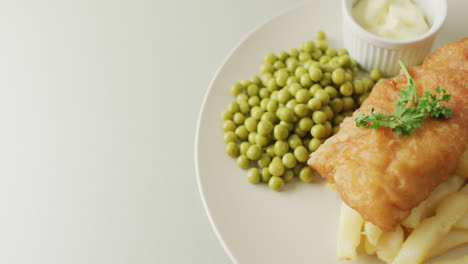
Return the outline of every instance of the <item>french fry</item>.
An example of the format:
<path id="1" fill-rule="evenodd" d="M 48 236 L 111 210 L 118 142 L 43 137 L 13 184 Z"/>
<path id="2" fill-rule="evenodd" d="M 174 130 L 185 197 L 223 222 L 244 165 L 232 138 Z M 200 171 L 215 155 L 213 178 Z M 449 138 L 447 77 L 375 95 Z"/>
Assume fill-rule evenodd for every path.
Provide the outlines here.
<path id="1" fill-rule="evenodd" d="M 364 232 L 366 236 L 368 241 L 373 245 L 376 246 L 378 242 L 381 235 L 382 235 L 382 231 L 381 229 L 370 222 L 366 221 L 364 225 Z"/>
<path id="2" fill-rule="evenodd" d="M 403 221 L 402 225 L 408 228 L 416 228 L 424 219 L 433 214 L 435 209 L 442 199 L 444 199 L 446 196 L 459 190 L 464 183 L 465 179 L 461 177 L 456 175 L 452 175 L 444 181 L 437 187 L 433 191 L 426 200 L 419 204 L 417 207 L 413 208 L 408 218 Z"/>
<path id="3" fill-rule="evenodd" d="M 459 175 L 463 177 L 468 178 L 468 151 L 465 151 L 465 152 L 458 163 L 457 168 L 455 172 L 455 174 Z"/>
<path id="4" fill-rule="evenodd" d="M 360 243 L 361 237 L 361 231 L 364 220 L 358 212 L 351 208 L 343 202 L 342 204 L 340 220 L 338 234 L 338 246 L 337 253 L 339 260 L 350 260 L 356 258 L 357 254 L 356 250 Z"/>
<path id="5" fill-rule="evenodd" d="M 425 220 L 416 228 L 412 232 L 402 246 L 402 247 L 392 264 L 419 264 L 426 258 L 430 250 L 441 240 L 448 234 L 453 225 L 461 219 L 468 211 L 468 193 L 458 192 L 450 195 L 441 201 L 441 202 L 436 210 L 436 215 Z"/>
<path id="6" fill-rule="evenodd" d="M 378 243 L 376 247 L 376 251 L 377 257 L 387 263 L 391 263 L 400 250 L 401 247 L 404 241 L 404 232 L 403 228 L 399 225 L 393 232 L 385 232 L 381 235 Z"/>
<path id="7" fill-rule="evenodd" d="M 468 214 L 466 214 L 463 218 L 458 221 L 454 226 L 454 228 L 463 229 L 468 230 Z"/>
<path id="8" fill-rule="evenodd" d="M 464 264 L 468 263 L 468 255 L 465 255 L 465 256 L 456 259 L 452 259 L 436 262 L 432 264 Z"/>
<path id="9" fill-rule="evenodd" d="M 468 243 L 468 231 L 466 230 L 458 230 L 454 229 L 456 230 L 451 230 L 440 242 L 431 249 L 426 259 L 426 261 L 430 259 L 434 258 L 442 254 L 451 249 L 459 246 L 463 244 Z"/>
<path id="10" fill-rule="evenodd" d="M 375 255 L 376 253 L 376 245 L 371 244 L 367 236 L 364 236 L 364 249 L 367 255 Z"/>

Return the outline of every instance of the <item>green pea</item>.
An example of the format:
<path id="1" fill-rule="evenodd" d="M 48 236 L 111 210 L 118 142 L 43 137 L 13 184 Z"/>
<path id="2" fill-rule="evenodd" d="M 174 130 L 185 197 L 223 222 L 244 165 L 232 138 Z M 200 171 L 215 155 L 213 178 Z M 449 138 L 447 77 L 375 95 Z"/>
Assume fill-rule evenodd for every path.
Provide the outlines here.
<path id="1" fill-rule="evenodd" d="M 339 85 L 343 84 L 346 80 L 345 73 L 343 69 L 339 68 L 337 69 L 336 69 L 332 72 L 331 77 L 332 81 L 336 84 Z"/>
<path id="2" fill-rule="evenodd" d="M 284 121 L 280 121 L 280 124 L 288 128 L 289 131 L 293 130 L 294 126 L 292 123 Z"/>
<path id="3" fill-rule="evenodd" d="M 274 150 L 275 154 L 279 157 L 281 157 L 289 150 L 289 146 L 287 142 L 285 141 L 279 140 L 275 142 L 274 146 Z"/>
<path id="4" fill-rule="evenodd" d="M 321 57 L 319 61 L 322 66 L 323 66 L 329 62 L 331 58 L 327 55 L 325 55 Z"/>
<path id="5" fill-rule="evenodd" d="M 330 100 L 330 96 L 323 90 L 320 90 L 315 93 L 314 98 L 316 98 L 320 100 L 322 105 L 324 105 L 328 104 L 329 100 Z"/>
<path id="6" fill-rule="evenodd" d="M 261 74 L 271 73 L 275 70 L 274 69 L 273 65 L 268 63 L 265 63 L 260 66 L 259 70 Z"/>
<path id="7" fill-rule="evenodd" d="M 265 168 L 262 168 L 261 174 L 261 178 L 262 182 L 268 182 L 272 175 L 271 174 L 268 170 L 268 167 L 263 167 Z"/>
<path id="8" fill-rule="evenodd" d="M 331 57 L 333 57 L 337 56 L 337 52 L 336 50 L 332 48 L 328 48 L 326 51 L 326 54 Z"/>
<path id="9" fill-rule="evenodd" d="M 322 104 L 320 99 L 316 98 L 312 98 L 308 101 L 307 105 L 308 107 L 311 111 L 315 111 L 321 108 Z"/>
<path id="10" fill-rule="evenodd" d="M 279 87 L 277 83 L 275 78 L 270 78 L 267 82 L 266 86 L 269 91 L 271 92 L 275 91 L 279 89 Z"/>
<path id="11" fill-rule="evenodd" d="M 343 56 L 343 55 L 347 55 L 348 53 L 348 51 L 346 49 L 342 48 L 338 50 L 338 55 Z"/>
<path id="12" fill-rule="evenodd" d="M 339 130 L 339 126 L 334 126 L 332 132 L 333 135 L 337 133 Z"/>
<path id="13" fill-rule="evenodd" d="M 259 89 L 257 85 L 253 84 L 252 84 L 247 87 L 247 94 L 250 96 L 254 96 L 258 95 L 259 91 Z"/>
<path id="14" fill-rule="evenodd" d="M 300 89 L 296 94 L 296 99 L 298 103 L 306 103 L 311 97 L 311 96 L 310 92 L 306 89 Z"/>
<path id="15" fill-rule="evenodd" d="M 311 118 L 307 117 L 302 117 L 304 118 L 301 118 L 298 124 L 298 126 L 301 130 L 305 131 L 309 131 L 312 128 L 313 124 L 313 120 Z"/>
<path id="16" fill-rule="evenodd" d="M 237 140 L 237 137 L 235 133 L 232 131 L 227 131 L 229 132 L 225 132 L 224 135 L 223 139 L 225 143 L 234 142 L 238 141 Z"/>
<path id="17" fill-rule="evenodd" d="M 323 40 L 318 40 L 317 43 L 317 47 L 321 50 L 323 51 L 328 49 L 328 45 L 327 41 Z"/>
<path id="18" fill-rule="evenodd" d="M 261 88 L 259 91 L 259 95 L 261 99 L 269 99 L 270 93 L 267 88 Z"/>
<path id="19" fill-rule="evenodd" d="M 254 144 L 256 144 L 256 139 L 257 133 L 255 132 L 251 132 L 250 134 L 249 132 L 248 138 L 248 142 L 253 145 Z M 250 149 L 250 146 L 249 147 Z"/>
<path id="20" fill-rule="evenodd" d="M 304 138 L 307 134 L 307 131 L 305 131 L 301 129 L 298 127 L 296 127 L 294 131 L 294 133 L 300 137 L 300 138 Z"/>
<path id="21" fill-rule="evenodd" d="M 261 120 L 272 122 L 270 123 L 274 124 L 278 122 L 276 115 L 271 112 L 266 112 L 262 115 Z"/>
<path id="22" fill-rule="evenodd" d="M 265 111 L 258 106 L 254 106 L 253 108 L 252 106 L 251 113 L 251 117 L 252 117 L 257 120 L 260 120 L 262 115 L 263 115 Z"/>
<path id="23" fill-rule="evenodd" d="M 347 117 L 351 117 L 353 115 L 353 111 L 346 111 L 341 114 L 346 118 Z"/>
<path id="24" fill-rule="evenodd" d="M 287 107 L 285 108 L 288 108 L 294 111 L 294 109 L 297 104 L 297 103 L 296 99 L 292 99 L 288 101 L 285 106 Z"/>
<path id="25" fill-rule="evenodd" d="M 240 112 L 245 115 L 250 112 L 250 107 L 247 101 L 243 101 L 239 102 L 239 104 Z"/>
<path id="26" fill-rule="evenodd" d="M 363 94 L 365 92 L 365 88 L 361 80 L 354 80 L 353 83 L 354 89 L 354 93 L 358 95 Z"/>
<path id="27" fill-rule="evenodd" d="M 352 110 L 354 106 L 354 99 L 351 97 L 344 97 L 342 98 L 343 102 L 343 110 L 346 111 Z"/>
<path id="28" fill-rule="evenodd" d="M 289 57 L 289 54 L 288 53 L 284 51 L 280 51 L 278 54 L 278 59 L 284 61 Z"/>
<path id="29" fill-rule="evenodd" d="M 333 124 L 336 126 L 338 126 L 343 122 L 344 118 L 342 115 L 336 115 L 333 120 Z"/>
<path id="30" fill-rule="evenodd" d="M 313 95 L 319 90 L 323 90 L 322 86 L 319 84 L 315 84 L 311 86 L 309 90 L 310 94 Z"/>
<path id="31" fill-rule="evenodd" d="M 232 119 L 233 115 L 233 113 L 232 112 L 228 110 L 225 110 L 221 112 L 221 119 L 225 121 L 228 120 Z"/>
<path id="32" fill-rule="evenodd" d="M 346 82 L 352 82 L 353 80 L 352 70 L 347 69 L 350 71 L 345 73 L 345 78 Z"/>
<path id="33" fill-rule="evenodd" d="M 270 141 L 270 139 L 269 135 L 265 135 L 257 134 L 256 137 L 255 141 L 258 146 L 263 147 L 267 145 Z"/>
<path id="34" fill-rule="evenodd" d="M 322 71 L 319 69 L 314 67 L 310 67 L 309 70 L 309 76 L 311 80 L 315 82 L 319 82 L 322 79 L 323 75 Z"/>
<path id="35" fill-rule="evenodd" d="M 237 162 L 236 160 L 238 167 L 241 167 L 239 168 L 244 169 L 248 168 L 250 164 L 250 160 L 248 159 L 246 155 L 241 155 L 237 158 Z"/>
<path id="36" fill-rule="evenodd" d="M 243 143 L 242 141 L 239 145 L 240 154 L 245 155 L 246 155 L 247 152 L 250 146 L 250 143 L 245 141 Z"/>
<path id="37" fill-rule="evenodd" d="M 282 162 L 284 166 L 285 167 L 290 169 L 295 167 L 297 163 L 297 161 L 295 157 L 292 153 L 286 153 L 282 158 Z"/>
<path id="38" fill-rule="evenodd" d="M 290 100 L 291 96 L 291 95 L 287 89 L 281 89 L 278 93 L 277 99 L 279 103 L 284 104 Z"/>
<path id="39" fill-rule="evenodd" d="M 264 153 L 262 153 L 260 158 L 257 162 L 259 167 L 261 168 L 265 168 L 266 167 L 270 164 L 271 160 L 271 158 L 268 154 Z"/>
<path id="40" fill-rule="evenodd" d="M 258 160 L 260 158 L 261 154 L 261 148 L 257 145 L 251 145 L 248 150 L 246 156 L 251 160 Z"/>
<path id="41" fill-rule="evenodd" d="M 249 80 L 243 80 L 242 82 L 241 80 L 241 85 L 245 88 L 246 88 L 251 84 L 253 83 Z"/>
<path id="42" fill-rule="evenodd" d="M 257 128 L 258 133 L 262 135 L 267 135 L 271 133 L 273 129 L 273 125 L 270 121 L 264 120 L 263 120 L 258 123 Z"/>
<path id="43" fill-rule="evenodd" d="M 349 55 L 345 54 L 341 55 L 340 54 L 339 61 L 339 65 L 342 66 L 349 66 L 351 61 Z"/>
<path id="44" fill-rule="evenodd" d="M 242 140 L 246 140 L 248 136 L 249 132 L 245 126 L 244 125 L 240 125 L 242 126 L 237 127 L 235 131 L 235 133 L 238 139 Z"/>
<path id="45" fill-rule="evenodd" d="M 232 95 L 236 96 L 243 92 L 244 88 L 243 87 L 240 83 L 234 83 L 231 87 L 230 91 Z"/>
<path id="46" fill-rule="evenodd" d="M 312 116 L 312 118 L 315 124 L 322 124 L 327 120 L 327 116 L 325 112 L 321 111 L 315 111 Z"/>
<path id="47" fill-rule="evenodd" d="M 328 121 L 327 120 L 324 124 L 324 125 L 326 129 L 326 135 L 327 137 L 331 135 L 332 134 L 332 130 L 333 128 L 330 122 Z"/>
<path id="48" fill-rule="evenodd" d="M 305 147 L 303 146 L 298 146 L 298 147 L 294 149 L 294 155 L 297 161 L 302 162 L 308 161 L 307 160 L 309 156 L 309 153 Z M 309 143 L 310 145 L 310 142 Z"/>
<path id="49" fill-rule="evenodd" d="M 233 131 L 237 128 L 236 127 L 235 123 L 231 120 L 227 120 L 223 122 L 223 124 L 222 128 L 224 132 Z"/>
<path id="50" fill-rule="evenodd" d="M 252 117 L 248 117 L 245 121 L 244 124 L 246 128 L 249 132 L 256 132 L 257 126 L 258 123 L 256 119 Z"/>
<path id="51" fill-rule="evenodd" d="M 299 58 L 298 58 L 300 62 L 307 62 L 305 61 L 311 60 L 311 56 L 310 53 L 306 52 L 302 52 L 301 54 L 300 52 Z"/>
<path id="52" fill-rule="evenodd" d="M 294 118 L 294 111 L 286 107 L 280 107 L 277 111 L 277 115 L 280 120 L 287 122 L 292 122 Z"/>
<path id="53" fill-rule="evenodd" d="M 239 149 L 235 142 L 230 142 L 226 144 L 226 153 L 231 157 L 237 157 L 239 154 Z"/>
<path id="54" fill-rule="evenodd" d="M 285 169 L 284 166 L 280 160 L 279 162 L 274 160 L 269 164 L 269 165 L 268 169 L 270 173 L 274 176 L 279 176 L 283 175 Z"/>
<path id="55" fill-rule="evenodd" d="M 267 53 L 264 57 L 264 62 L 267 63 L 273 64 L 277 59 L 276 55 L 275 54 L 270 52 L 271 53 Z"/>
<path id="56" fill-rule="evenodd" d="M 293 76 L 289 76 L 287 81 L 286 85 L 289 86 L 295 83 L 299 83 L 299 79 L 297 77 Z"/>
<path id="57" fill-rule="evenodd" d="M 324 112 L 326 114 L 327 120 L 331 120 L 333 117 L 334 113 L 332 109 L 329 105 L 324 105 L 326 106 L 323 106 L 320 110 Z"/>
<path id="58" fill-rule="evenodd" d="M 242 101 L 243 102 L 247 103 L 248 99 L 248 96 L 244 93 L 242 93 L 237 96 L 237 101 L 240 105 Z"/>
<path id="59" fill-rule="evenodd" d="M 289 76 L 289 74 L 282 72 L 280 72 L 276 77 L 276 81 L 278 85 L 278 86 L 282 87 L 286 86 L 287 80 Z"/>
<path id="60" fill-rule="evenodd" d="M 330 72 L 325 72 L 323 75 L 321 82 L 320 80 L 320 85 L 325 86 L 330 85 L 332 82 L 332 80 Z"/>
<path id="61" fill-rule="evenodd" d="M 253 75 L 251 78 L 253 84 L 260 85 L 261 83 L 261 78 L 257 75 Z"/>
<path id="62" fill-rule="evenodd" d="M 314 173 L 311 168 L 306 166 L 307 167 L 302 168 L 299 174 L 299 177 L 301 181 L 306 182 L 311 182 L 314 178 Z"/>
<path id="63" fill-rule="evenodd" d="M 299 55 L 299 50 L 296 48 L 291 48 L 289 51 L 289 55 L 292 57 L 297 58 Z"/>
<path id="64" fill-rule="evenodd" d="M 348 82 L 346 82 L 340 86 L 340 94 L 344 96 L 351 96 L 353 93 L 353 88 L 352 83 Z"/>
<path id="65" fill-rule="evenodd" d="M 330 103 L 331 107 L 333 111 L 333 112 L 338 113 L 342 111 L 343 109 L 343 103 L 342 99 L 338 98 L 334 98 Z"/>
<path id="66" fill-rule="evenodd" d="M 290 182 L 294 177 L 294 171 L 291 169 L 287 169 L 282 176 L 282 177 L 285 182 Z"/>
<path id="67" fill-rule="evenodd" d="M 256 168 L 250 168 L 247 172 L 247 179 L 250 183 L 255 184 L 259 182 L 260 180 L 260 174 L 258 169 Z"/>
<path id="68" fill-rule="evenodd" d="M 291 134 L 288 139 L 288 143 L 291 149 L 293 149 L 293 150 L 299 146 L 303 145 L 302 144 L 302 141 L 300 137 L 298 135 L 294 134 Z"/>
<path id="69" fill-rule="evenodd" d="M 329 95 L 330 99 L 336 98 L 338 96 L 338 92 L 336 88 L 332 86 L 326 86 L 324 89 L 325 92 Z"/>
<path id="70" fill-rule="evenodd" d="M 284 185 L 284 181 L 281 177 L 275 176 L 274 176 L 269 179 L 268 184 L 270 188 L 271 189 L 275 191 L 281 191 L 283 189 Z"/>
<path id="71" fill-rule="evenodd" d="M 309 143 L 309 151 L 312 152 L 316 151 L 322 143 L 322 141 L 320 139 L 316 138 L 312 138 L 310 142 Z"/>
<path id="72" fill-rule="evenodd" d="M 374 81 L 372 79 L 368 78 L 364 78 L 361 80 L 364 86 L 366 91 L 370 91 L 374 85 Z"/>
<path id="73" fill-rule="evenodd" d="M 373 81 L 378 81 L 381 77 L 382 79 L 382 75 L 381 72 L 377 69 L 374 69 L 370 71 L 369 76 Z"/>
<path id="74" fill-rule="evenodd" d="M 294 60 L 287 61 L 286 65 L 286 69 L 287 68 L 289 72 L 293 73 L 298 66 L 299 66 L 299 62 L 298 61 L 294 59 Z"/>
<path id="75" fill-rule="evenodd" d="M 301 50 L 305 51 L 306 52 L 312 52 L 315 48 L 315 43 L 312 41 L 306 41 L 301 44 Z"/>
<path id="76" fill-rule="evenodd" d="M 357 100 L 359 105 L 363 105 L 361 104 L 368 98 L 369 94 L 370 93 L 366 93 L 361 95 L 360 95 Z"/>
<path id="77" fill-rule="evenodd" d="M 255 106 L 259 106 L 260 102 L 260 98 L 257 96 L 253 96 L 249 98 L 248 101 L 249 106 L 253 107 Z"/>
<path id="78" fill-rule="evenodd" d="M 278 60 L 273 63 L 273 67 L 277 70 L 281 69 L 286 67 L 284 63 L 281 61 Z"/>
<path id="79" fill-rule="evenodd" d="M 268 102 L 267 107 L 267 111 L 269 112 L 271 112 L 275 113 L 277 111 L 278 107 L 278 102 L 275 100 L 272 99 Z"/>
<path id="80" fill-rule="evenodd" d="M 319 40 L 324 40 L 326 39 L 326 35 L 325 34 L 322 30 L 318 30 L 315 35 L 316 39 Z"/>
<path id="81" fill-rule="evenodd" d="M 305 87 L 310 87 L 312 85 L 312 81 L 309 75 L 307 74 L 302 74 L 304 75 L 301 75 L 300 79 L 300 83 L 303 87 L 307 88 Z"/>
<path id="82" fill-rule="evenodd" d="M 289 131 L 287 127 L 283 125 L 279 124 L 280 125 L 276 125 L 274 128 L 273 134 L 275 139 L 279 140 L 283 140 L 287 138 L 289 134 Z"/>
<path id="83" fill-rule="evenodd" d="M 300 66 L 298 66 L 295 71 L 295 77 L 299 78 L 299 80 L 301 76 L 307 73 L 307 71 L 304 67 Z"/>
<path id="84" fill-rule="evenodd" d="M 304 138 L 303 136 L 303 146 L 304 146 L 308 147 L 310 142 L 311 138 L 307 137 Z M 304 133 L 307 134 L 307 132 Z"/>
<path id="85" fill-rule="evenodd" d="M 270 145 L 265 148 L 265 152 L 268 156 L 273 157 L 276 155 L 274 151 L 274 145 Z"/>
<path id="86" fill-rule="evenodd" d="M 295 84 L 292 84 L 288 86 L 288 90 L 291 95 L 296 96 L 298 91 L 299 91 L 304 88 L 298 83 L 293 83 Z"/>
<path id="87" fill-rule="evenodd" d="M 308 115 L 309 113 L 309 109 L 307 105 L 303 104 L 297 104 L 294 108 L 294 110 L 295 114 L 299 117 L 304 117 Z"/>
<path id="88" fill-rule="evenodd" d="M 324 138 L 327 134 L 327 130 L 323 124 L 315 124 L 311 129 L 311 135 L 315 138 Z"/>

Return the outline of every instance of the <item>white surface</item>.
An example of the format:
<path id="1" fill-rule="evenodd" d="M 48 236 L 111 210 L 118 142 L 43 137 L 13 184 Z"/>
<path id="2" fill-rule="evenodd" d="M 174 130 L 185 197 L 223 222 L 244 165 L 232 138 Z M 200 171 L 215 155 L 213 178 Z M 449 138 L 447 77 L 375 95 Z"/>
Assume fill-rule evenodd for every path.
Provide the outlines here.
<path id="1" fill-rule="evenodd" d="M 193 156 L 193 143 L 196 121 L 202 98 L 214 73 L 226 55 L 245 33 L 258 24 L 299 1 L 263 0 L 254 1 L 178 0 L 173 1 L 135 0 L 49 0 L 33 1 L 0 1 L 0 263 L 11 264 L 75 264 L 218 263 L 230 263 L 216 239 L 201 204 L 196 185 Z"/>
<path id="2" fill-rule="evenodd" d="M 229 93 L 229 88 L 234 82 L 248 78 L 257 71 L 264 54 L 269 51 L 275 52 L 297 46 L 306 39 L 313 38 L 316 29 L 325 29 L 331 47 L 342 47 L 340 13 L 334 11 L 339 9 L 340 0 L 333 1 L 310 3 L 291 10 L 274 19 L 251 34 L 236 48 L 219 71 L 213 82 L 205 101 L 199 125 L 198 144 L 196 152 L 201 192 L 212 223 L 220 239 L 234 262 L 247 263 L 339 263 L 336 258 L 336 242 L 340 200 L 336 193 L 326 189 L 323 184 L 304 184 L 297 182 L 286 184 L 285 190 L 280 193 L 272 192 L 265 184 L 253 185 L 248 183 L 245 178 L 245 171 L 238 168 L 234 160 L 225 155 L 219 114 L 233 98 Z M 441 36 L 435 44 L 436 48 L 444 43 L 452 42 L 464 36 L 464 24 L 457 23 L 465 18 L 453 12 L 447 23 L 452 29 L 445 34 L 441 31 Z M 373 258 L 361 258 L 351 263 L 369 264 L 381 262 Z M 465 247 L 443 257 L 461 256 L 468 248 Z"/>

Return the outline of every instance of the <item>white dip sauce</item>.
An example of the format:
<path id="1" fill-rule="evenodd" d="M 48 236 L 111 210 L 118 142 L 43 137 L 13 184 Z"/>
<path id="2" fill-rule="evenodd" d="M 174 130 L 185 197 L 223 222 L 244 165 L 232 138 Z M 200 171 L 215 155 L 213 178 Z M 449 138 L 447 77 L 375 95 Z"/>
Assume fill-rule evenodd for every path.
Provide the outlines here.
<path id="1" fill-rule="evenodd" d="M 425 15 L 422 9 L 409 0 L 361 0 L 352 8 L 352 14 L 357 23 L 366 30 L 373 34 L 384 38 L 398 40 L 406 40 L 418 37 L 429 31 L 429 26 L 425 19 Z"/>

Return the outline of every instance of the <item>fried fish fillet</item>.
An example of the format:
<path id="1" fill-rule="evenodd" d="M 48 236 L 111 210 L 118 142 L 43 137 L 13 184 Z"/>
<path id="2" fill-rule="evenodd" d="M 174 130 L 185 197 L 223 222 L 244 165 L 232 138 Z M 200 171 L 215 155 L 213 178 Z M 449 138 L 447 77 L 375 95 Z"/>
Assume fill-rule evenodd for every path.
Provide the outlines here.
<path id="1" fill-rule="evenodd" d="M 438 50 L 426 59 L 423 67 L 409 67 L 409 72 L 416 84 L 417 92 L 421 97 L 425 90 L 434 93 L 438 85 L 452 95 L 450 102 L 445 105 L 453 110 L 453 117 L 448 119 L 425 119 L 420 127 L 415 130 L 412 135 L 405 138 L 397 136 L 390 128 L 384 127 L 374 130 L 367 127 L 357 128 L 355 122 L 347 117 L 341 125 L 338 133 L 331 137 L 315 152 L 311 156 L 308 162 L 309 166 L 331 182 L 335 183 L 343 201 L 356 210 L 367 220 L 386 231 L 391 231 L 408 216 L 411 210 L 427 198 L 434 188 L 454 171 L 460 158 L 468 146 L 468 71 L 456 68 L 462 65 L 468 66 L 468 41 L 465 39 L 456 45 L 450 44 Z M 373 107 L 376 112 L 390 113 L 393 109 L 400 92 L 408 83 L 404 74 L 400 73 L 397 77 L 378 83 L 368 98 L 354 115 L 362 111 L 368 114 Z M 450 67 L 439 67 L 439 63 L 444 63 Z M 464 49 L 465 53 L 458 53 L 458 49 Z"/>

